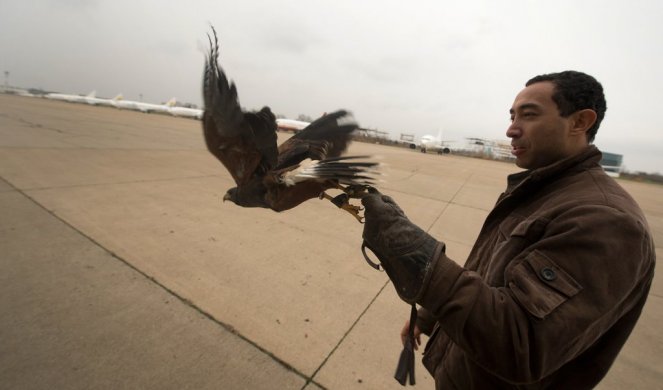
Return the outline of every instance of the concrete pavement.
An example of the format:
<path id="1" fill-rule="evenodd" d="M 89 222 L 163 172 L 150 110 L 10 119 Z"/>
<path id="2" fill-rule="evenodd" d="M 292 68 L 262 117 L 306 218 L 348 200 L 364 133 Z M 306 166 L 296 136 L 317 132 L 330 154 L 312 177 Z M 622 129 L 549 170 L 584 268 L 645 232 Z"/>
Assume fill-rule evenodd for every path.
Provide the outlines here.
<path id="1" fill-rule="evenodd" d="M 285 213 L 240 208 L 220 200 L 233 180 L 204 148 L 199 121 L 0 94 L 0 313 L 0 388 L 80 388 L 367 389 L 401 388 L 392 377 L 401 346 L 397 334 L 410 311 L 397 297 L 385 275 L 369 268 L 360 256 L 361 226 L 325 201 L 313 200 Z M 518 169 L 510 164 L 451 156 L 424 155 L 410 150 L 354 142 L 349 153 L 381 155 L 387 164 L 383 191 L 394 196 L 413 221 L 447 243 L 449 256 L 463 263 L 487 213 L 504 186 L 504 176 Z M 609 376 L 602 382 L 601 389 L 654 388 L 663 382 L 663 338 L 657 328 L 663 313 L 663 285 L 657 276 L 643 316 Z M 663 187 L 622 181 L 646 212 L 658 246 L 663 240 Z M 418 388 L 435 388 L 417 355 Z"/>

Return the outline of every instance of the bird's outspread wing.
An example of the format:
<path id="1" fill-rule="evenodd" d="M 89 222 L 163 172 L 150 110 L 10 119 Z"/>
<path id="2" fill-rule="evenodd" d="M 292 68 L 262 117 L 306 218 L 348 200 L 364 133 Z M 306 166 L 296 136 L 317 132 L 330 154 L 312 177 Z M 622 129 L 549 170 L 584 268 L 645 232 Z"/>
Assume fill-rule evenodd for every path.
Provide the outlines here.
<path id="1" fill-rule="evenodd" d="M 306 159 L 321 160 L 338 157 L 346 150 L 351 140 L 351 133 L 357 129 L 358 125 L 350 113 L 344 110 L 339 110 L 330 114 L 326 114 L 314 121 L 301 131 L 297 133 L 278 147 L 279 154 L 276 169 L 283 169 L 297 164 Z"/>
<path id="2" fill-rule="evenodd" d="M 272 209 L 280 211 L 294 207 L 308 199 L 319 197 L 326 189 L 339 188 L 339 184 L 360 186 L 372 184 L 378 164 L 370 160 L 370 156 L 341 156 L 351 141 L 351 133 L 359 127 L 350 113 L 343 109 L 321 117 L 279 146 L 279 154 L 276 168 L 265 177 L 265 183 L 268 190 L 266 198 Z"/>
<path id="3" fill-rule="evenodd" d="M 372 183 L 372 176 L 378 163 L 361 160 L 368 156 L 341 156 L 349 144 L 352 132 L 358 128 L 358 124 L 346 110 L 340 110 L 321 117 L 277 148 L 276 119 L 268 107 L 254 113 L 242 112 L 235 84 L 230 82 L 218 63 L 219 47 L 216 33 L 212 27 L 213 34 L 209 36 L 210 50 L 206 59 L 203 83 L 204 108 L 203 121 L 204 136 L 209 151 L 227 168 L 238 186 L 229 189 L 224 197 L 243 207 L 265 207 L 277 211 L 290 209 L 309 199 L 324 196 L 323 192 L 328 189 L 338 189 L 343 191 L 346 198 Z M 346 208 L 351 206 L 334 198 L 335 205 Z"/>
<path id="4" fill-rule="evenodd" d="M 227 77 L 218 63 L 219 46 L 216 33 L 212 27 L 213 35 L 209 37 L 210 50 L 206 59 L 203 82 L 204 111 L 203 118 L 204 136 L 208 150 L 220 160 L 232 176 L 238 186 L 248 183 L 256 175 L 262 175 L 276 166 L 278 153 L 275 117 L 267 106 L 257 113 L 247 113 L 243 112 L 239 103 L 237 91 L 235 84 L 228 81 Z"/>

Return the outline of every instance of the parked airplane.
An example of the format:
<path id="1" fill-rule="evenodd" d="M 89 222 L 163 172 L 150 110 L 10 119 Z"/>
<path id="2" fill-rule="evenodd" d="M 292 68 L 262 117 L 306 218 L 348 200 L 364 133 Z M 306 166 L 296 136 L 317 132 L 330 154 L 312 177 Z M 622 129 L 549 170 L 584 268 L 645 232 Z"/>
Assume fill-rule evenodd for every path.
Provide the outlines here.
<path id="1" fill-rule="evenodd" d="M 94 98 L 97 91 L 91 91 L 87 96 L 80 95 L 76 95 L 56 93 L 49 93 L 43 96 L 49 99 L 64 101 L 75 103 L 85 103 L 87 98 Z"/>
<path id="2" fill-rule="evenodd" d="M 121 94 L 112 99 L 100 98 L 96 97 L 96 91 L 91 91 L 90 93 L 84 96 L 82 95 L 76 95 L 57 93 L 48 93 L 43 96 L 49 99 L 71 102 L 74 103 L 84 103 L 92 105 L 113 106 L 115 101 L 122 99 L 122 95 Z"/>
<path id="3" fill-rule="evenodd" d="M 172 98 L 166 104 L 157 104 L 126 100 L 123 97 L 121 93 L 112 99 L 96 98 L 96 92 L 92 91 L 87 95 L 76 95 L 57 93 L 49 93 L 44 96 L 49 99 L 65 101 L 75 103 L 80 103 L 93 105 L 110 106 L 117 108 L 144 112 L 145 113 L 159 113 L 170 114 L 174 116 L 187 117 L 191 118 L 202 119 L 203 110 L 193 108 L 176 106 L 176 99 Z"/>
<path id="4" fill-rule="evenodd" d="M 133 110 L 136 111 L 140 111 L 145 113 L 149 113 L 153 112 L 158 113 L 170 113 L 170 109 L 175 105 L 177 99 L 172 98 L 164 104 L 157 104 L 140 102 L 136 101 L 124 100 L 120 94 L 119 99 L 115 99 L 113 104 L 116 108 Z"/>
<path id="5" fill-rule="evenodd" d="M 172 106 L 174 107 L 170 107 L 168 112 L 172 115 L 176 116 L 193 118 L 198 119 L 202 119 L 203 114 L 203 110 L 199 109 L 184 107 L 176 106 Z"/>
<path id="6" fill-rule="evenodd" d="M 442 132 L 440 131 L 437 137 L 430 135 L 425 135 L 421 138 L 420 147 L 421 152 L 424 153 L 428 150 L 437 152 L 439 154 L 447 154 L 451 152 L 451 150 L 448 146 L 445 141 L 442 140 Z"/>
<path id="7" fill-rule="evenodd" d="M 170 109 L 175 106 L 177 100 L 173 97 L 168 101 L 164 104 L 154 104 L 148 103 L 136 102 L 136 105 L 139 111 L 147 113 L 151 112 L 164 113 L 169 113 Z"/>
<path id="8" fill-rule="evenodd" d="M 112 99 L 103 98 L 99 98 L 95 96 L 91 96 L 89 95 L 85 97 L 84 102 L 91 105 L 108 106 L 115 106 L 116 101 L 121 100 L 123 95 L 119 94 Z"/>
<path id="9" fill-rule="evenodd" d="M 277 125 L 278 130 L 284 131 L 288 131 L 297 132 L 303 129 L 311 123 L 303 121 L 281 118 L 276 119 Z"/>

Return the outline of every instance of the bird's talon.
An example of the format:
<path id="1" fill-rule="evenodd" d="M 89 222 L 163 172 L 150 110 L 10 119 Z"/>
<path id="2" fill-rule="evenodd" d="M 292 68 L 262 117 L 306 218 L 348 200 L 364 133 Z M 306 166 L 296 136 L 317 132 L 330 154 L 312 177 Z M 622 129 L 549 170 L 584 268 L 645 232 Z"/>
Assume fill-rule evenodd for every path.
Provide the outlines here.
<path id="1" fill-rule="evenodd" d="M 344 210 L 350 213 L 359 223 L 364 224 L 364 218 L 358 214 L 359 212 L 364 210 L 364 208 L 360 206 L 355 206 L 349 203 L 349 200 L 352 196 L 344 191 L 344 192 L 334 197 L 329 195 L 324 192 L 320 193 L 319 198 L 322 199 L 327 199 L 339 208 Z"/>

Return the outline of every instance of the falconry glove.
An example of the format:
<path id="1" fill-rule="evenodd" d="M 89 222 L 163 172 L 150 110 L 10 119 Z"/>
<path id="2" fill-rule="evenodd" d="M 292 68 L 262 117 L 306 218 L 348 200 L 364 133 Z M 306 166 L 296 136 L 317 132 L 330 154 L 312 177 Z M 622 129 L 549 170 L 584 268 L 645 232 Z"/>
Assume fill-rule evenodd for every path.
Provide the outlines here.
<path id="1" fill-rule="evenodd" d="M 398 294 L 405 302 L 413 304 L 421 298 L 430 280 L 431 272 L 445 246 L 409 220 L 404 213 L 391 197 L 382 194 L 373 188 L 369 188 L 369 194 L 363 197 L 365 224 L 363 232 L 363 247 L 369 248 L 378 258 L 382 266 L 391 280 Z"/>
<path id="2" fill-rule="evenodd" d="M 374 188 L 369 187 L 368 194 L 361 199 L 365 209 L 364 215 L 365 221 L 362 249 L 365 259 L 377 270 L 380 266 L 372 262 L 366 254 L 365 248 L 369 248 L 379 259 L 382 266 L 391 280 L 398 294 L 403 300 L 412 305 L 408 335 L 401 353 L 394 377 L 404 387 L 409 380 L 410 385 L 415 385 L 414 368 L 414 328 L 417 318 L 416 301 L 420 299 L 427 288 L 431 275 L 431 271 L 445 247 L 444 243 L 438 241 L 410 221 L 391 197 L 383 195 Z"/>

